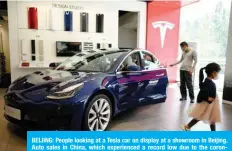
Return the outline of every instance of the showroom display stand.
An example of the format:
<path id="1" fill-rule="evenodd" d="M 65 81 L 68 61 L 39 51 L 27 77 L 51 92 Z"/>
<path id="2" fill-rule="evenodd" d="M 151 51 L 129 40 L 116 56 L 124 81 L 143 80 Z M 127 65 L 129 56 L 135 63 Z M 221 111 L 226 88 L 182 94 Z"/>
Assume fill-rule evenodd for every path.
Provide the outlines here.
<path id="1" fill-rule="evenodd" d="M 61 55 L 57 55 L 57 52 L 64 52 L 62 51 L 57 51 L 57 42 L 70 43 L 81 43 L 81 51 L 91 51 L 97 48 L 98 49 L 105 50 L 108 48 L 112 48 L 112 43 L 107 41 L 106 43 L 106 38 L 101 37 L 104 36 L 105 21 L 105 17 L 104 13 L 100 13 L 82 12 L 73 10 L 69 10 L 63 9 L 64 10 L 59 10 L 52 8 L 48 8 L 33 6 L 34 7 L 29 6 L 31 7 L 27 7 L 27 23 L 25 22 L 18 28 L 22 34 L 22 35 L 30 33 L 32 36 L 29 38 L 20 38 L 20 45 L 21 51 L 19 63 L 19 68 L 29 68 L 33 69 L 35 68 L 44 69 L 49 68 L 49 64 L 51 60 L 48 60 L 48 57 L 44 55 L 44 51 L 46 52 L 47 50 L 52 48 L 55 53 L 56 51 L 56 57 L 62 59 L 59 57 L 70 57 L 72 56 Z M 61 40 L 57 41 L 44 40 L 44 35 L 48 39 L 53 39 L 55 36 L 51 36 L 54 32 L 65 37 L 69 37 L 69 39 L 77 39 L 72 35 L 77 35 L 85 37 L 90 35 L 87 41 L 83 39 L 77 40 Z M 91 38 L 96 36 L 101 36 L 98 39 L 102 39 L 104 40 L 96 41 Z M 54 50 L 54 43 L 56 43 L 56 47 Z M 96 26 L 93 25 L 95 21 Z"/>

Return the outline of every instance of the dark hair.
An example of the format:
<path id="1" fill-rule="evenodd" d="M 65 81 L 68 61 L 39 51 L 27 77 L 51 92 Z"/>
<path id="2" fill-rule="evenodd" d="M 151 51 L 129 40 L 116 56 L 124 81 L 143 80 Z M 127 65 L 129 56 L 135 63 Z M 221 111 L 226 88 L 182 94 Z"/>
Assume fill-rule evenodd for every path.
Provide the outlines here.
<path id="1" fill-rule="evenodd" d="M 188 46 L 188 43 L 184 41 L 185 42 L 181 42 L 180 45 L 181 47 Z"/>
<path id="2" fill-rule="evenodd" d="M 205 69 L 205 73 L 207 74 L 207 77 L 211 76 L 213 72 L 219 72 L 221 69 L 220 65 L 216 63 L 211 63 L 209 64 L 205 67 L 200 69 L 199 78 L 199 85 L 201 89 L 202 87 L 204 78 L 204 74 L 203 72 Z"/>

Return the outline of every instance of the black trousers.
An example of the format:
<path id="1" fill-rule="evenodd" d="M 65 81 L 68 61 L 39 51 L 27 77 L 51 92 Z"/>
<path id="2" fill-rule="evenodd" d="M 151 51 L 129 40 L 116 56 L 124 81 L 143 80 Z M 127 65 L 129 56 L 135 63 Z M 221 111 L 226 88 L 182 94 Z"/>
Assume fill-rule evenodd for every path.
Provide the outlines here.
<path id="1" fill-rule="evenodd" d="M 192 74 L 187 71 L 180 70 L 180 89 L 182 97 L 182 98 L 186 98 L 187 96 L 187 94 L 186 85 L 189 91 L 189 96 L 191 100 L 194 100 L 194 93 L 192 81 Z"/>

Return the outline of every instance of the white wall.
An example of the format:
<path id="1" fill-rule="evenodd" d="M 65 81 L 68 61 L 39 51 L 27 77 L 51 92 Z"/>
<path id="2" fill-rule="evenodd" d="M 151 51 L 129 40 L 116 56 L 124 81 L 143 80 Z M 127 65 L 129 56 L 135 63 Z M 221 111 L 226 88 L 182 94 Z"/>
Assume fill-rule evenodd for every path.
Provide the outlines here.
<path id="1" fill-rule="evenodd" d="M 0 23 L 1 27 L 0 25 L 0 31 L 2 34 L 2 35 L 3 51 L 6 58 L 6 72 L 10 72 L 10 60 L 9 45 L 9 36 L 8 27 L 8 23 L 5 21 L 1 20 Z"/>
<path id="2" fill-rule="evenodd" d="M 40 69 L 33 68 L 35 69 L 29 68 L 25 69 L 19 68 L 20 56 L 21 51 L 20 42 L 21 39 L 27 40 L 36 39 L 40 40 L 44 40 L 44 52 L 45 56 L 44 60 L 47 64 L 51 62 L 62 61 L 66 58 L 60 58 L 56 57 L 55 41 L 91 41 L 97 43 L 104 41 L 107 43 L 112 43 L 112 47 L 118 47 L 118 11 L 121 10 L 138 12 L 139 17 L 138 24 L 138 36 L 137 45 L 141 48 L 145 48 L 146 32 L 146 3 L 137 1 L 101 1 L 77 1 L 64 1 L 60 2 L 54 1 L 17 1 L 8 1 L 9 34 L 10 42 L 10 48 L 12 80 L 16 79 L 18 77 L 32 72 Z M 47 22 L 46 11 L 52 8 L 52 3 L 60 4 L 64 4 L 77 6 L 81 6 L 84 10 L 72 10 L 74 13 L 73 20 L 74 30 L 73 32 L 57 31 L 52 31 L 47 29 Z M 27 29 L 27 7 L 30 6 L 37 7 L 39 11 L 38 17 L 39 25 L 39 30 L 31 30 Z M 79 19 L 78 16 L 79 12 L 87 12 L 90 14 L 89 25 L 90 23 L 90 33 L 82 33 L 78 31 L 78 23 Z M 102 13 L 105 15 L 104 30 L 104 34 L 94 33 L 95 22 L 95 18 L 94 17 L 96 13 Z M 60 29 L 64 28 L 62 26 L 62 13 L 56 15 L 61 16 L 56 23 L 60 22 L 59 27 Z M 70 9 L 55 8 L 60 12 Z"/>
<path id="3" fill-rule="evenodd" d="M 137 48 L 137 30 L 129 28 L 119 27 L 119 39 L 118 43 L 120 44 L 118 44 L 120 48 Z"/>

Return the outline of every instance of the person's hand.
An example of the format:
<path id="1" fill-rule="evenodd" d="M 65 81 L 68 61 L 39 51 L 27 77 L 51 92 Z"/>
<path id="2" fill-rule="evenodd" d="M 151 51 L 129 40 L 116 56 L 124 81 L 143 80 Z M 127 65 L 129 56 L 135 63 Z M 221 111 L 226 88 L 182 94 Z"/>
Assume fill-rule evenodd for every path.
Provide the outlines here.
<path id="1" fill-rule="evenodd" d="M 190 74 L 192 74 L 194 70 L 193 68 L 190 68 L 189 71 Z"/>

